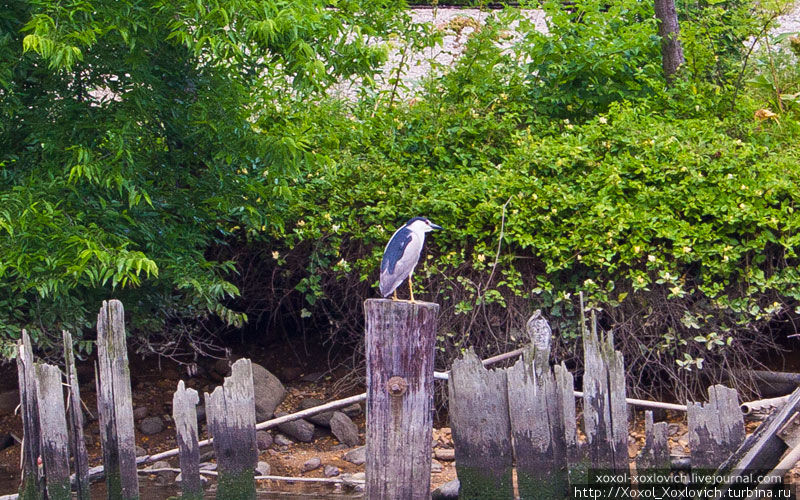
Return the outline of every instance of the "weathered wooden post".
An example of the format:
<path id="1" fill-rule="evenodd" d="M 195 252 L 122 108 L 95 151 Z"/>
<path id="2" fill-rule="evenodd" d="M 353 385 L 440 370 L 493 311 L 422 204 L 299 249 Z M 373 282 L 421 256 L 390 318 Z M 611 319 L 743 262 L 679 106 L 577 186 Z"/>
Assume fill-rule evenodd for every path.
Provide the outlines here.
<path id="1" fill-rule="evenodd" d="M 636 460 L 637 473 L 652 471 L 659 473 L 664 473 L 669 471 L 671 466 L 668 439 L 668 426 L 667 422 L 662 422 L 654 423 L 653 416 L 653 412 L 649 410 L 645 412 L 645 420 L 646 438 L 645 445 Z"/>
<path id="2" fill-rule="evenodd" d="M 225 378 L 223 385 L 215 389 L 211 394 L 205 393 L 207 423 L 209 432 L 214 439 L 213 444 L 218 466 L 218 483 L 217 498 L 228 500 L 247 500 L 256 498 L 254 471 L 258 456 L 255 425 L 255 405 L 252 366 L 248 359 L 241 359 L 232 364 L 230 376 Z"/>
<path id="3" fill-rule="evenodd" d="M 459 498 L 475 500 L 492 499 L 507 499 L 515 497 L 512 479 L 514 454 L 512 444 L 506 369 L 488 370 L 470 347 L 463 357 L 453 363 L 449 380 L 449 413 L 455 450 L 456 468 L 460 483 Z"/>
<path id="4" fill-rule="evenodd" d="M 124 311 L 122 303 L 117 300 L 103 301 L 97 321 L 97 350 L 98 358 L 97 391 L 100 432 L 108 495 L 110 499 L 130 500 L 139 498 L 135 450 L 134 427 L 130 378 L 124 326 Z"/>
<path id="5" fill-rule="evenodd" d="M 509 414 L 516 462 L 519 494 L 521 498 L 562 499 L 568 496 L 569 480 L 566 456 L 565 432 L 561 414 L 558 407 L 558 396 L 556 382 L 546 357 L 539 354 L 534 347 L 511 367 L 507 369 Z"/>
<path id="6" fill-rule="evenodd" d="M 181 380 L 173 397 L 173 415 L 180 455 L 180 463 L 182 482 L 182 500 L 198 500 L 203 498 L 203 491 L 199 469 L 200 456 L 198 442 L 198 427 L 196 406 L 199 401 L 198 391 L 191 389 L 186 389 L 183 379 Z"/>
<path id="7" fill-rule="evenodd" d="M 716 385 L 708 388 L 709 400 L 706 404 L 691 402 L 687 403 L 688 410 L 687 417 L 689 444 L 693 469 L 715 470 L 741 445 L 745 438 L 745 433 L 743 417 L 739 404 L 737 391 L 722 385 Z"/>
<path id="8" fill-rule="evenodd" d="M 592 467 L 598 469 L 612 470 L 618 472 L 629 472 L 627 409 L 623 355 L 613 349 L 613 337 L 610 331 L 602 339 L 598 334 L 596 317 L 593 310 L 591 330 L 584 331 L 583 339 L 584 355 L 584 375 L 583 379 L 584 395 L 584 426 L 587 439 L 587 448 Z"/>
<path id="9" fill-rule="evenodd" d="M 69 331 L 63 331 L 64 351 L 67 380 L 69 387 L 69 408 L 68 415 L 70 434 L 70 451 L 74 460 L 76 490 L 78 500 L 90 500 L 90 486 L 88 474 L 88 457 L 83 430 L 83 418 L 79 388 L 75 366 L 72 337 Z"/>
<path id="10" fill-rule="evenodd" d="M 38 500 L 44 497 L 43 479 L 39 473 L 38 460 L 41 454 L 39 416 L 31 341 L 26 331 L 22 330 L 20 339 L 17 344 L 18 351 L 17 360 L 19 387 L 24 438 L 22 454 L 22 460 L 23 478 L 19 493 L 22 500 Z"/>
<path id="11" fill-rule="evenodd" d="M 435 303 L 398 301 L 383 299 L 370 299 L 365 301 L 366 330 L 367 393 L 366 499 L 427 499 L 430 495 L 430 477 L 432 444 L 434 361 L 436 321 L 439 305 Z"/>
<path id="12" fill-rule="evenodd" d="M 66 420 L 61 371 L 55 366 L 47 364 L 35 364 L 35 371 L 41 433 L 41 451 L 46 478 L 45 476 L 47 496 L 48 500 L 70 500 L 71 496 L 67 424 Z"/>

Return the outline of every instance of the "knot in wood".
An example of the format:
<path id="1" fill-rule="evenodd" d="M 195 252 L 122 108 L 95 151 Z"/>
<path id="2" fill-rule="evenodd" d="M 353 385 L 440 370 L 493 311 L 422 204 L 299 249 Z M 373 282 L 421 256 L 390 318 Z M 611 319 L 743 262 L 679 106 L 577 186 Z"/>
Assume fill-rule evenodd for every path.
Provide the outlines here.
<path id="1" fill-rule="evenodd" d="M 407 381 L 402 377 L 396 376 L 392 376 L 387 382 L 387 388 L 389 392 L 392 396 L 399 396 L 405 393 L 408 385 Z"/>

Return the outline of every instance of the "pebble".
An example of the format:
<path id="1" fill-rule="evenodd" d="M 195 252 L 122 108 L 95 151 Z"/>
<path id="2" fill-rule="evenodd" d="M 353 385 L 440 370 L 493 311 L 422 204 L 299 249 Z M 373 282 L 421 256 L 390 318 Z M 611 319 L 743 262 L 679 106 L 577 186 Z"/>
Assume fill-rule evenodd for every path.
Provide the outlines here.
<path id="1" fill-rule="evenodd" d="M 270 475 L 271 468 L 269 464 L 267 462 L 263 461 L 258 461 L 257 466 L 256 464 L 255 470 L 258 474 L 259 475 L 265 476 Z"/>
<path id="2" fill-rule="evenodd" d="M 302 471 L 305 472 L 313 471 L 321 466 L 321 459 L 318 457 L 313 457 L 305 462 L 302 467 Z"/>
<path id="3" fill-rule="evenodd" d="M 344 460 L 357 465 L 361 465 L 365 463 L 366 459 L 366 450 L 364 446 L 361 446 L 350 451 L 346 453 L 343 457 Z"/>
<path id="4" fill-rule="evenodd" d="M 138 407 L 133 410 L 133 416 L 135 420 L 140 420 L 145 418 L 148 414 L 148 408 L 146 407 Z"/>
<path id="5" fill-rule="evenodd" d="M 274 443 L 278 446 L 287 446 L 292 444 L 292 441 L 286 436 L 283 434 L 279 433 L 274 436 Z"/>
<path id="6" fill-rule="evenodd" d="M 323 473 L 325 477 L 334 477 L 339 475 L 340 474 L 340 470 L 339 468 L 332 465 L 326 465 L 323 470 Z"/>
<path id="7" fill-rule="evenodd" d="M 139 457 L 147 455 L 147 451 L 142 447 L 137 445 L 136 447 L 135 445 L 135 454 L 138 458 Z"/>
<path id="8" fill-rule="evenodd" d="M 431 465 L 431 472 L 434 473 L 441 473 L 443 469 L 443 467 L 441 463 L 436 460 L 432 460 Z"/>

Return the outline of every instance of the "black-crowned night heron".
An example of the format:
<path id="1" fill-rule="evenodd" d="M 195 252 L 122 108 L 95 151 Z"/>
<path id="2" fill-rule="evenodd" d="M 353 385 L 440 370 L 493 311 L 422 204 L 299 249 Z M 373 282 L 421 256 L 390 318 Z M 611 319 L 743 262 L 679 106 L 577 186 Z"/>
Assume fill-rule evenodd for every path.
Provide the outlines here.
<path id="1" fill-rule="evenodd" d="M 392 300 L 398 300 L 396 290 L 405 279 L 409 280 L 410 301 L 414 302 L 411 276 L 419 260 L 427 232 L 443 229 L 424 217 L 414 217 L 394 232 L 385 249 L 381 263 L 380 284 L 380 292 L 384 298 L 393 293 Z"/>

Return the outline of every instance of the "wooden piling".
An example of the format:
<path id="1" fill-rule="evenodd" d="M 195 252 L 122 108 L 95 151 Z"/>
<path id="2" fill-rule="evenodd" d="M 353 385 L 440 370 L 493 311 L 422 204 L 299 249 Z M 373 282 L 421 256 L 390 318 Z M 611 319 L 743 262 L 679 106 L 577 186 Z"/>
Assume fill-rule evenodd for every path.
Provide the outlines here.
<path id="1" fill-rule="evenodd" d="M 546 358 L 534 348 L 507 370 L 507 385 L 510 421 L 516 465 L 518 489 L 521 498 L 562 499 L 568 496 L 569 480 L 566 459 L 566 448 L 564 426 L 557 405 L 557 389 L 555 380 Z"/>
<path id="2" fill-rule="evenodd" d="M 508 499 L 514 497 L 512 479 L 513 457 L 506 370 L 487 370 L 470 347 L 463 357 L 453 363 L 449 380 L 449 413 L 455 450 L 456 469 L 460 484 L 459 498 L 472 499 Z"/>
<path id="3" fill-rule="evenodd" d="M 217 388 L 210 394 L 204 393 L 208 430 L 213 438 L 213 445 L 219 470 L 217 498 L 225 500 L 247 500 L 256 498 L 254 471 L 258 457 L 255 424 L 255 405 L 253 379 L 251 362 L 247 359 L 241 359 L 232 364 L 230 376 L 225 378 L 223 385 Z"/>
<path id="4" fill-rule="evenodd" d="M 75 473 L 75 483 L 78 500 L 90 500 L 90 486 L 88 474 L 88 457 L 83 430 L 83 417 L 79 387 L 75 366 L 72 335 L 67 331 L 62 331 L 67 381 L 69 388 L 69 400 L 68 419 L 70 435 L 70 452 L 73 458 Z"/>
<path id="5" fill-rule="evenodd" d="M 26 331 L 22 330 L 21 337 L 17 343 L 17 359 L 18 377 L 24 437 L 22 455 L 22 470 L 23 476 L 19 494 L 21 500 L 39 500 L 44 498 L 44 490 L 43 477 L 39 474 L 38 462 L 41 452 L 39 416 L 31 341 Z"/>
<path id="6" fill-rule="evenodd" d="M 574 484 L 587 484 L 589 463 L 577 435 L 576 407 L 574 389 L 574 378 L 563 362 L 553 367 L 556 389 L 556 397 L 555 404 L 563 424 L 565 451 L 569 481 Z"/>
<path id="7" fill-rule="evenodd" d="M 708 403 L 688 403 L 687 421 L 688 425 L 689 444 L 693 469 L 715 470 L 744 442 L 745 434 L 743 416 L 739 406 L 738 395 L 736 390 L 720 385 L 716 385 L 708 388 L 709 399 Z"/>
<path id="8" fill-rule="evenodd" d="M 613 335 L 609 332 L 601 339 L 598 334 L 596 317 L 593 311 L 591 329 L 584 331 L 583 339 L 584 355 L 584 399 L 583 403 L 584 415 L 584 427 L 587 440 L 588 455 L 593 468 L 601 470 L 612 470 L 616 472 L 629 472 L 627 410 L 624 367 L 622 354 L 613 348 Z"/>
<path id="9" fill-rule="evenodd" d="M 106 482 L 109 499 L 131 500 L 139 498 L 135 451 L 134 424 L 132 405 L 130 377 L 124 327 L 124 311 L 122 303 L 117 300 L 103 301 L 97 321 L 97 350 L 98 358 L 97 391 L 100 432 L 106 476 Z"/>
<path id="10" fill-rule="evenodd" d="M 197 391 L 193 389 L 187 389 L 183 380 L 181 380 L 173 397 L 173 415 L 180 455 L 180 464 L 182 480 L 181 484 L 183 500 L 199 500 L 203 498 L 203 490 L 200 475 L 199 466 L 200 458 L 198 440 L 198 427 L 196 407 L 199 401 L 199 396 Z"/>
<path id="11" fill-rule="evenodd" d="M 645 433 L 646 435 L 644 447 L 639 454 L 636 460 L 637 473 L 644 473 L 651 471 L 658 473 L 665 473 L 669 471 L 671 466 L 668 442 L 668 426 L 667 422 L 662 422 L 654 423 L 653 416 L 653 412 L 649 410 L 645 412 Z"/>
<path id="12" fill-rule="evenodd" d="M 35 364 L 36 383 L 41 433 L 41 453 L 45 474 L 46 491 L 48 500 L 71 500 L 69 457 L 68 449 L 69 445 L 61 373 L 58 367 L 47 364 Z"/>
<path id="13" fill-rule="evenodd" d="M 426 499 L 430 497 L 430 473 L 432 448 L 434 361 L 436 321 L 439 305 L 432 303 L 370 299 L 364 302 L 366 322 L 367 400 L 366 499 Z"/>

